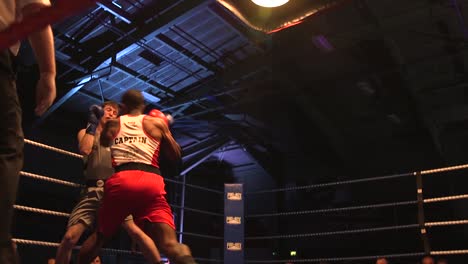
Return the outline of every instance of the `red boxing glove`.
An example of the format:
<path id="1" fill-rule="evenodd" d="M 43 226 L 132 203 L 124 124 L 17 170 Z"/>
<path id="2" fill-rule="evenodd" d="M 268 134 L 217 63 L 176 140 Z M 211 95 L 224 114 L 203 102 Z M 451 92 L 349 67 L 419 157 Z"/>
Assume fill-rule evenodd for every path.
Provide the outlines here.
<path id="1" fill-rule="evenodd" d="M 155 109 L 153 109 L 147 114 L 153 117 L 162 119 L 166 124 L 169 128 L 170 123 L 168 119 L 164 113 L 159 110 Z"/>

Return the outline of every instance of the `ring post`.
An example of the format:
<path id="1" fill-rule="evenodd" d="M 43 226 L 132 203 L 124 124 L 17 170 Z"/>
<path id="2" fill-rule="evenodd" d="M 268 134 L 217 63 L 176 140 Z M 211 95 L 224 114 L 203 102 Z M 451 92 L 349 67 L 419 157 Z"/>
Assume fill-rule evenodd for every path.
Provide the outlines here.
<path id="1" fill-rule="evenodd" d="M 224 264 L 244 264 L 244 201 L 243 184 L 225 184 L 224 213 L 224 254 Z"/>
<path id="2" fill-rule="evenodd" d="M 429 240 L 425 223 L 424 208 L 423 186 L 423 183 L 422 176 L 421 172 L 416 172 L 417 195 L 418 205 L 418 222 L 420 229 L 420 234 L 423 244 L 424 250 L 426 254 L 429 254 L 431 250 Z"/>

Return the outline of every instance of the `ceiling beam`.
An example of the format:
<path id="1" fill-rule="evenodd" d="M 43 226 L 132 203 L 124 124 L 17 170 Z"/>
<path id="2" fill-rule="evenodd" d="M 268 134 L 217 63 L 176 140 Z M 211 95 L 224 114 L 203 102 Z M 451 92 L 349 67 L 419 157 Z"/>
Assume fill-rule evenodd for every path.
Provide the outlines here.
<path id="1" fill-rule="evenodd" d="M 226 91 L 225 87 L 231 87 L 234 81 L 241 81 L 246 76 L 257 74 L 261 72 L 265 72 L 271 66 L 264 66 L 267 65 L 272 65 L 272 56 L 271 52 L 266 54 L 262 54 L 251 57 L 240 63 L 234 65 L 226 69 L 222 72 L 207 78 L 185 89 L 188 91 L 185 95 L 179 96 L 169 103 L 164 109 L 169 109 L 186 104 L 190 104 L 199 103 L 207 99 L 207 95 L 213 96 L 210 91 L 215 90 L 222 91 L 215 94 L 214 96 L 218 96 L 224 95 L 227 93 L 232 93 L 251 87 L 251 85 L 244 86 L 240 88 L 236 88 Z"/>
<path id="2" fill-rule="evenodd" d="M 183 167 L 183 169 L 180 175 L 184 175 L 198 166 L 217 152 L 232 140 L 228 139 L 225 139 L 220 141 L 217 144 L 210 148 L 200 155 L 201 157 L 194 159 L 196 160 L 191 160 L 184 162 Z"/>
<path id="3" fill-rule="evenodd" d="M 114 66 L 125 73 L 141 81 L 150 85 L 156 89 L 161 91 L 168 96 L 169 96 L 173 97 L 177 95 L 177 93 L 160 83 L 146 76 L 141 74 L 135 70 L 132 69 L 116 61 L 112 63 L 112 66 Z"/>
<path id="4" fill-rule="evenodd" d="M 145 38 L 152 39 L 155 33 L 160 33 L 159 29 L 165 28 L 178 19 L 183 19 L 184 14 L 185 14 L 198 6 L 202 6 L 212 1 L 198 0 L 191 0 L 189 1 L 179 1 L 168 9 L 167 11 L 161 14 L 156 14 L 151 18 L 147 19 L 140 24 L 135 21 L 132 27 L 127 27 L 130 25 L 120 26 L 123 28 L 118 30 L 125 32 L 125 36 L 112 44 L 99 51 L 88 55 L 92 58 L 88 63 L 90 64 L 90 68 L 95 68 L 114 55 L 123 50 L 127 47 Z M 102 42 L 107 43 L 108 39 L 104 34 L 102 37 L 93 39 L 92 43 L 88 45 L 96 45 L 96 42 Z M 117 28 L 120 25 L 116 25 Z"/>
<path id="5" fill-rule="evenodd" d="M 131 24 L 132 22 L 130 18 L 131 15 L 129 13 L 113 4 L 113 2 L 109 3 L 109 1 L 104 0 L 100 0 L 102 1 L 97 2 L 97 5 L 107 12 L 113 15 L 118 18 L 124 22 L 128 24 Z"/>
<path id="6" fill-rule="evenodd" d="M 62 97 L 57 101 L 39 118 L 35 121 L 35 125 L 39 125 L 40 124 L 49 116 L 67 101 L 74 95 L 78 92 L 87 84 L 93 81 L 98 80 L 104 77 L 106 77 L 110 75 L 110 71 L 101 75 L 98 73 L 106 68 L 104 68 L 94 72 L 86 75 L 82 77 L 80 81 L 76 84 L 76 86 L 72 88 Z"/>
<path id="7" fill-rule="evenodd" d="M 192 154 L 200 151 L 201 150 L 211 146 L 216 142 L 220 140 L 222 138 L 219 136 L 214 135 L 207 137 L 203 140 L 198 142 L 197 143 L 184 148 L 183 151 L 183 157 L 188 156 L 192 155 Z"/>
<path id="8" fill-rule="evenodd" d="M 164 43 L 170 48 L 176 52 L 184 56 L 188 59 L 201 66 L 207 70 L 209 70 L 215 73 L 220 71 L 221 69 L 214 64 L 205 61 L 178 43 L 162 33 L 160 33 L 155 37 Z"/>
<path id="9" fill-rule="evenodd" d="M 51 106 L 40 118 L 35 121 L 35 125 L 39 125 L 40 124 L 49 116 L 67 101 L 74 95 L 82 88 L 83 88 L 85 84 L 88 83 L 88 82 L 81 84 L 78 85 L 69 90 L 67 93 Z"/>

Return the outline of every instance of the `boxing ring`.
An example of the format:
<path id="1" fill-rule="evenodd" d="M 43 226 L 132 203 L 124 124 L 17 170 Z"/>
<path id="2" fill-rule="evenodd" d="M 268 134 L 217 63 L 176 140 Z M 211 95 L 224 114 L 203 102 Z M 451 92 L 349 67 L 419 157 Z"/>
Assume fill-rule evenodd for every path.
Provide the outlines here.
<path id="1" fill-rule="evenodd" d="M 458 165 L 449 167 L 376 177 L 316 184 L 304 186 L 254 191 L 246 194 L 252 196 L 270 193 L 283 192 L 313 190 L 327 188 L 332 188 L 381 181 L 388 181 L 398 179 L 407 178 L 415 180 L 416 189 L 414 191 L 415 200 L 411 200 L 331 208 L 273 213 L 254 214 L 246 215 L 247 220 L 254 218 L 285 217 L 307 215 L 324 215 L 332 213 L 360 211 L 372 209 L 406 207 L 411 206 L 416 207 L 414 211 L 414 218 L 418 220 L 417 223 L 351 229 L 346 229 L 334 231 L 274 235 L 270 236 L 265 235 L 261 236 L 245 236 L 246 241 L 264 240 L 301 239 L 305 238 L 312 239 L 318 239 L 326 237 L 333 237 L 340 240 L 339 235 L 349 236 L 353 235 L 357 236 L 363 234 L 376 232 L 377 233 L 393 231 L 396 232 L 412 232 L 416 231 L 419 237 L 414 239 L 419 240 L 423 250 L 412 252 L 394 252 L 383 254 L 369 255 L 365 255 L 355 252 L 356 256 L 305 258 L 273 259 L 265 260 L 246 260 L 245 263 L 313 263 L 326 262 L 363 263 L 361 261 L 369 261 L 367 263 L 374 263 L 377 258 L 384 257 L 390 259 L 398 258 L 403 259 L 412 257 L 413 259 L 422 257 L 427 255 L 436 256 L 440 256 L 461 255 L 468 254 L 468 250 L 465 244 L 459 248 L 450 250 L 438 249 L 432 249 L 428 235 L 433 228 L 463 225 L 468 225 L 468 219 L 461 219 L 441 221 L 426 221 L 428 217 L 425 213 L 425 207 L 429 205 L 468 199 L 468 194 L 424 198 L 423 177 L 440 173 L 467 169 L 468 165 Z M 363 241 L 356 241 L 357 244 Z"/>
<path id="2" fill-rule="evenodd" d="M 204 214 L 210 216 L 218 217 L 221 223 L 223 214 L 199 209 L 192 208 L 185 206 L 185 196 L 186 188 L 190 188 L 211 193 L 222 199 L 223 191 L 216 190 L 192 184 L 189 184 L 184 181 L 179 181 L 172 179 L 165 178 L 166 186 L 170 183 L 182 186 L 183 191 L 181 204 L 175 204 L 169 203 L 175 215 L 180 215 L 179 220 L 178 230 L 176 230 L 180 243 L 185 236 L 198 237 L 204 239 L 222 241 L 223 237 L 203 234 L 192 232 L 184 232 L 184 213 L 191 212 L 198 214 Z M 85 185 L 52 177 L 24 171 L 20 171 L 20 175 L 34 180 L 46 182 L 61 186 L 82 189 Z M 65 224 L 70 214 L 68 213 L 22 205 L 14 204 L 14 210 L 36 214 L 45 215 L 63 218 Z M 60 245 L 60 241 L 50 241 L 34 240 L 26 238 L 15 238 L 12 239 L 18 246 L 20 256 L 22 256 L 21 252 L 22 246 L 34 246 L 56 248 Z M 51 146 L 27 139 L 24 140 L 26 144 L 42 149 L 60 154 L 66 157 L 70 157 L 82 160 L 82 155 Z M 135 261 L 144 260 L 142 255 L 139 251 L 124 250 L 112 248 L 102 248 L 100 256 L 119 255 L 127 255 L 135 257 Z M 222 259 L 197 258 L 195 255 L 195 259 L 201 263 L 222 263 Z M 82 171 L 80 166 L 75 168 L 67 168 L 70 170 L 75 170 Z M 80 246 L 75 246 L 74 251 L 79 250 Z M 221 241 L 218 248 L 222 248 Z M 168 260 L 163 257 L 163 262 Z M 59 162 L 60 161 L 54 161 L 50 163 Z M 47 166 L 52 166 L 52 163 Z M 66 231 L 64 228 L 63 233 Z"/>
<path id="3" fill-rule="evenodd" d="M 425 207 L 431 204 L 442 204 L 454 201 L 464 201 L 468 198 L 468 194 L 461 194 L 428 198 L 424 197 L 423 178 L 442 173 L 468 169 L 468 165 L 455 166 L 415 172 L 383 176 L 292 187 L 243 192 L 243 184 L 226 184 L 225 190 L 218 190 L 187 183 L 184 176 L 182 181 L 165 178 L 166 183 L 171 183 L 181 186 L 181 204 L 170 204 L 174 213 L 178 215 L 179 221 L 177 233 L 180 241 L 191 236 L 214 241 L 218 248 L 218 258 L 197 257 L 197 251 L 193 252 L 195 259 L 200 263 L 314 263 L 322 261 L 332 262 L 361 263 L 351 261 L 369 261 L 381 257 L 402 259 L 427 255 L 439 256 L 444 255 L 463 255 L 468 254 L 468 249 L 465 244 L 455 249 L 446 249 L 432 248 L 428 235 L 433 229 L 451 226 L 460 226 L 468 224 L 468 219 L 454 219 L 442 221 L 426 221 Z M 379 181 L 384 182 L 405 178 L 416 181 L 414 195 L 416 199 L 412 200 L 310 210 L 251 214 L 244 215 L 244 202 L 255 203 L 256 196 L 295 191 L 313 190 L 371 183 Z M 250 250 L 245 244 L 253 241 L 278 240 L 319 239 L 326 237 L 332 237 L 356 235 L 361 235 L 374 232 L 378 233 L 385 232 L 411 232 L 419 234 L 418 240 L 423 250 L 414 252 L 391 252 L 387 254 L 367 255 L 356 252 L 351 256 L 325 256 L 316 258 L 254 259 L 246 258 L 244 254 Z M 324 215 L 340 212 L 350 212 L 383 208 L 415 206 L 414 215 L 417 222 L 407 224 L 338 230 L 330 230 L 323 232 L 311 232 L 307 230 L 294 234 L 283 234 L 250 236 L 244 234 L 244 223 L 256 218 L 285 217 L 312 215 Z M 188 212 L 216 217 L 219 224 L 224 226 L 224 237 L 184 231 L 184 215 Z M 222 200 L 224 195 L 224 214 L 185 206 L 186 196 L 186 188 L 191 188 L 211 193 Z M 44 181 L 58 185 L 75 188 L 83 188 L 81 184 L 29 172 L 21 171 L 21 176 L 31 178 L 37 181 Z M 69 215 L 68 213 L 16 204 L 14 208 L 19 211 L 63 218 L 64 223 Z M 60 241 L 43 241 L 17 237 L 13 239 L 18 245 L 20 256 L 23 246 L 58 247 Z M 81 155 L 30 140 L 24 139 L 26 144 L 48 151 L 52 151 L 71 158 L 82 159 Z M 141 253 L 132 251 L 112 248 L 103 248 L 100 255 L 125 255 L 138 256 L 142 259 Z M 190 217 L 188 221 L 197 221 Z"/>
<path id="4" fill-rule="evenodd" d="M 181 204 L 169 204 L 178 216 L 179 221 L 177 233 L 181 242 L 186 237 L 195 237 L 216 241 L 219 251 L 219 258 L 201 258 L 194 252 L 195 259 L 200 263 L 307 263 L 323 261 L 334 262 L 364 261 L 373 260 L 378 257 L 397 258 L 405 258 L 418 257 L 429 254 L 434 256 L 447 255 L 463 255 L 468 254 L 468 248 L 466 244 L 454 249 L 432 248 L 429 235 L 435 228 L 463 226 L 468 224 L 468 219 L 455 219 L 439 221 L 426 221 L 427 215 L 426 207 L 432 204 L 444 204 L 450 202 L 468 199 L 468 193 L 462 193 L 448 196 L 424 197 L 425 191 L 422 178 L 442 173 L 468 169 L 468 164 L 450 167 L 377 177 L 340 181 L 303 186 L 253 191 L 244 191 L 242 184 L 234 186 L 227 185 L 225 190 L 217 190 L 187 183 L 184 175 L 181 181 L 165 178 L 165 182 L 181 186 Z M 411 200 L 320 209 L 250 214 L 244 214 L 244 205 L 247 201 L 254 204 L 259 195 L 287 192 L 306 191 L 339 187 L 375 182 L 389 181 L 403 178 L 413 179 L 417 182 L 414 191 L 415 200 Z M 326 256 L 314 258 L 284 258 L 256 259 L 244 256 L 250 249 L 244 245 L 254 241 L 309 239 L 319 239 L 329 237 L 360 235 L 371 233 L 380 233 L 386 231 L 398 231 L 415 232 L 423 250 L 411 252 L 391 252 L 387 254 L 366 255 L 360 253 L 356 250 L 351 256 Z M 364 227 L 320 232 L 304 230 L 300 232 L 291 234 L 259 235 L 251 236 L 243 234 L 244 224 L 254 219 L 265 218 L 275 218 L 297 216 L 323 215 L 341 212 L 353 212 L 374 209 L 386 208 L 407 207 L 414 207 L 415 222 L 397 225 Z M 5 48 L 45 25 L 52 24 L 96 4 L 97 0 L 83 0 L 81 1 L 56 1 L 55 6 L 44 9 L 40 12 L 29 17 L 0 33 L 0 48 Z M 224 228 L 225 236 L 217 236 L 184 231 L 185 215 L 187 211 L 219 218 L 219 222 Z M 187 207 L 185 203 L 187 201 L 186 192 L 187 188 L 195 189 L 212 193 L 225 202 L 224 213 L 215 212 Z M 83 188 L 81 184 L 30 172 L 20 171 L 21 176 L 70 188 Z M 70 213 L 14 204 L 15 210 L 34 214 L 45 215 L 62 218 L 65 223 Z M 60 244 L 56 241 L 46 241 L 30 239 L 23 237 L 17 237 L 13 240 L 18 244 L 20 255 L 23 246 L 56 247 Z M 34 141 L 25 139 L 26 144 L 74 158 L 81 159 L 81 155 Z M 115 255 L 139 255 L 139 252 L 110 248 L 104 248 L 101 253 Z M 77 167 L 77 171 L 82 169 Z"/>

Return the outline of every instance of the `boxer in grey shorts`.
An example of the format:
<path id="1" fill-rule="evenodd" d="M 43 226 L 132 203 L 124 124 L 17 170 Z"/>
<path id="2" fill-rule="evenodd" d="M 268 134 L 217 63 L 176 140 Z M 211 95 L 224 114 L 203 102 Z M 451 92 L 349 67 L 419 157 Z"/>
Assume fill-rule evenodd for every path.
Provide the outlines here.
<path id="1" fill-rule="evenodd" d="M 87 187 L 84 189 L 84 193 L 78 203 L 74 208 L 71 213 L 68 222 L 67 229 L 79 223 L 84 224 L 88 228 L 93 228 L 95 223 L 96 223 L 97 211 L 100 205 L 104 192 L 104 187 Z M 125 222 L 129 221 L 134 219 L 131 214 L 125 218 Z M 104 181 L 101 182 L 104 183 Z"/>

